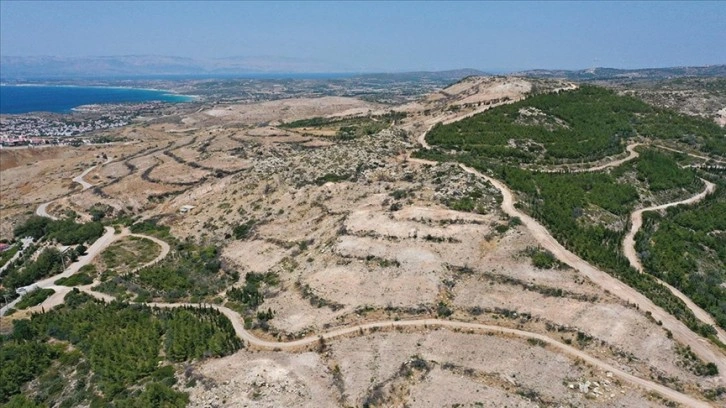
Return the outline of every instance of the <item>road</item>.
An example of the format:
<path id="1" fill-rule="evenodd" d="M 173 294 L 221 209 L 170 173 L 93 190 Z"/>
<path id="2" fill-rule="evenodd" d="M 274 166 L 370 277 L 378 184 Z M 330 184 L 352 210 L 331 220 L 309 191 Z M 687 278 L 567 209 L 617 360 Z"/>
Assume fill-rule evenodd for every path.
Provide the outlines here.
<path id="1" fill-rule="evenodd" d="M 85 255 L 79 257 L 77 261 L 73 263 L 61 273 L 34 283 L 38 288 L 47 288 L 53 286 L 56 280 L 64 277 L 68 277 L 76 273 L 84 266 L 88 264 L 109 245 L 116 239 L 113 228 L 106 226 L 104 235 L 95 241 L 87 250 Z M 22 295 L 16 299 L 0 309 L 0 316 L 3 316 L 9 308 L 13 307 L 22 299 Z"/>
<path id="2" fill-rule="evenodd" d="M 475 323 L 433 319 L 406 320 L 373 322 L 336 329 L 314 336 L 288 342 L 271 341 L 258 338 L 244 328 L 242 317 L 236 311 L 220 306 L 183 303 L 148 303 L 151 307 L 170 308 L 189 306 L 207 306 L 215 308 L 229 318 L 238 337 L 249 346 L 261 349 L 294 351 L 300 348 L 320 343 L 320 339 L 329 340 L 345 336 L 360 335 L 372 329 L 395 328 L 422 328 L 426 330 L 437 327 L 456 330 L 468 330 L 481 333 L 502 334 L 543 341 L 556 350 L 571 357 L 580 359 L 595 367 L 611 372 L 620 379 L 649 391 L 655 392 L 675 402 L 692 407 L 709 407 L 709 404 L 649 380 L 637 377 L 572 347 L 541 334 L 514 329 Z M 675 339 L 690 346 L 692 350 L 708 361 L 714 361 L 721 373 L 726 373 L 726 360 L 720 351 L 715 351 L 710 343 L 705 342 L 672 316 L 653 304 L 643 295 L 573 254 L 556 241 L 542 225 L 514 207 L 514 196 L 510 189 L 500 181 L 483 174 L 472 168 L 459 164 L 464 171 L 487 180 L 501 192 L 503 199 L 501 206 L 504 212 L 513 217 L 519 217 L 542 247 L 549 250 L 561 261 L 578 270 L 599 286 L 629 302 L 637 304 L 643 312 L 651 312 L 654 318 L 663 322 L 663 326 L 671 330 Z M 52 283 L 59 278 L 71 275 L 87 264 L 115 240 L 131 234 L 126 230 L 116 236 L 112 228 L 106 226 L 106 233 L 89 248 L 87 253 L 61 274 L 39 281 L 37 286 L 55 289 L 57 293 L 52 296 L 55 302 L 62 301 L 62 296 L 73 288 L 56 286 Z M 149 239 L 162 246 L 162 253 L 150 263 L 157 262 L 169 253 L 169 245 L 155 238 L 138 234 L 133 235 Z M 112 296 L 93 291 L 90 284 L 78 289 L 106 301 L 114 300 Z M 88 188 L 83 178 L 92 168 L 73 179 Z M 418 138 L 424 148 L 430 148 L 425 142 L 425 133 Z M 1 316 L 12 303 L 0 311 Z"/>
<path id="3" fill-rule="evenodd" d="M 73 178 L 72 181 L 81 184 L 82 188 L 82 191 L 84 191 L 94 186 L 93 185 L 85 181 L 84 177 L 95 168 L 98 166 L 94 165 L 85 170 L 79 175 Z M 49 218 L 55 220 L 59 219 L 58 218 L 49 214 L 47 210 L 48 205 L 52 203 L 52 201 L 46 203 L 40 204 L 36 210 L 36 215 Z M 102 166 L 107 164 L 111 162 L 113 158 L 108 157 Z"/>
<path id="4" fill-rule="evenodd" d="M 73 178 L 72 181 L 81 184 L 82 188 L 82 191 L 91 188 L 93 185 L 87 182 L 83 179 L 86 175 L 94 169 L 95 169 L 96 165 L 90 167 L 85 170 L 79 175 Z"/>
<path id="5" fill-rule="evenodd" d="M 635 247 L 635 236 L 642 226 L 642 216 L 644 212 L 651 211 L 657 211 L 680 205 L 687 205 L 696 203 L 700 201 L 715 190 L 716 185 L 706 180 L 700 179 L 706 186 L 703 191 L 687 199 L 655 206 L 645 208 L 634 211 L 630 216 L 631 227 L 624 239 L 622 245 L 624 254 L 629 261 L 632 267 L 643 274 L 643 267 L 637 254 Z M 679 290 L 667 283 L 655 277 L 658 282 L 666 287 L 676 296 L 683 301 L 699 320 L 714 327 L 717 332 L 717 336 L 721 342 L 726 343 L 726 332 L 719 327 L 711 315 L 696 304 Z"/>
<path id="6" fill-rule="evenodd" d="M 44 279 L 35 283 L 38 288 L 46 288 L 53 289 L 56 293 L 47 299 L 42 303 L 29 310 L 40 310 L 44 309 L 48 310 L 62 303 L 64 295 L 72 289 L 71 287 L 55 285 L 55 281 L 61 278 L 68 277 L 76 273 L 84 266 L 90 264 L 92 260 L 111 244 L 125 237 L 132 236 L 151 240 L 160 246 L 160 253 L 156 258 L 135 269 L 132 273 L 151 265 L 155 264 L 166 257 L 170 251 L 170 247 L 168 243 L 155 237 L 139 234 L 132 234 L 126 227 L 117 235 L 112 227 L 105 227 L 105 234 L 91 245 L 87 250 L 86 254 L 82 256 L 61 273 Z M 19 302 L 22 298 L 22 296 L 0 309 L 0 316 L 4 315 L 7 310 Z M 95 282 L 85 287 L 88 290 L 99 282 Z"/>
<path id="7" fill-rule="evenodd" d="M 194 307 L 210 307 L 225 315 L 231 322 L 237 336 L 245 343 L 246 347 L 265 350 L 296 352 L 303 348 L 319 344 L 321 339 L 326 341 L 344 337 L 367 335 L 371 330 L 395 328 L 403 328 L 428 330 L 436 328 L 443 328 L 451 330 L 465 330 L 472 333 L 516 336 L 525 339 L 536 339 L 545 343 L 553 349 L 574 359 L 580 359 L 592 366 L 611 373 L 622 380 L 650 392 L 655 392 L 672 401 L 691 407 L 711 407 L 708 403 L 697 399 L 646 379 L 635 376 L 587 354 L 582 351 L 541 334 L 515 329 L 475 323 L 434 319 L 400 320 L 390 320 L 366 323 L 337 329 L 300 339 L 287 342 L 265 340 L 257 337 L 245 329 L 242 316 L 238 313 L 228 308 L 218 305 L 186 303 L 147 303 L 148 306 L 161 308 Z M 88 294 L 104 301 L 110 301 L 114 298 L 109 295 L 93 291 L 89 285 L 78 288 Z M 64 287 L 52 287 L 67 294 L 72 288 Z"/>
<path id="8" fill-rule="evenodd" d="M 518 217 L 542 247 L 550 251 L 560 261 L 579 271 L 600 287 L 628 302 L 636 304 L 642 312 L 650 312 L 654 320 L 662 322 L 663 327 L 671 331 L 675 340 L 687 345 L 698 355 L 708 362 L 713 362 L 718 367 L 722 383 L 726 377 L 726 357 L 723 351 L 699 335 L 695 333 L 673 316 L 654 304 L 651 300 L 636 290 L 587 262 L 568 250 L 555 239 L 545 227 L 528 215 L 514 207 L 514 194 L 503 182 L 486 175 L 470 167 L 460 164 L 461 168 L 466 172 L 482 178 L 488 181 L 499 190 L 503 198 L 501 205 L 502 210 L 511 217 Z M 424 149 L 432 149 L 425 139 L 425 136 L 437 123 L 431 123 L 427 130 L 416 139 Z M 425 160 L 409 159 L 413 162 L 432 163 Z M 453 123 L 455 119 L 447 117 L 444 123 Z M 634 149 L 636 145 L 630 145 L 631 154 L 637 154 Z M 604 168 L 610 167 L 606 164 L 597 167 Z M 688 306 L 692 305 L 698 307 L 689 300 Z M 462 119 L 470 115 L 463 115 L 458 119 Z M 691 309 L 695 315 L 697 310 Z"/>
<path id="9" fill-rule="evenodd" d="M 40 204 L 36 210 L 36 215 L 49 218 L 53 220 L 57 220 L 57 217 L 50 215 L 47 211 L 47 209 L 48 205 L 52 203 L 52 201 L 46 203 Z"/>
<path id="10" fill-rule="evenodd" d="M 540 170 L 535 170 L 544 173 L 576 173 L 595 172 L 604 170 L 608 168 L 620 166 L 622 164 L 635 159 L 639 157 L 639 153 L 634 149 L 643 143 L 630 143 L 626 148 L 627 153 L 628 151 L 628 156 L 620 159 L 609 161 L 603 164 L 591 167 L 581 168 L 570 168 L 566 166 L 552 169 Z"/>
<path id="11" fill-rule="evenodd" d="M 590 279 L 595 284 L 626 301 L 638 305 L 639 309 L 645 313 L 650 312 L 655 320 L 662 322 L 663 327 L 671 331 L 676 340 L 691 347 L 691 349 L 703 359 L 716 364 L 722 376 L 726 373 L 726 356 L 712 344 L 693 332 L 681 322 L 661 308 L 657 306 L 649 299 L 636 290 L 617 279 L 593 266 L 570 251 L 553 238 L 547 229 L 531 217 L 514 207 L 514 196 L 512 192 L 505 184 L 474 169 L 461 164 L 461 168 L 468 173 L 476 175 L 487 180 L 499 190 L 503 198 L 501 206 L 502 210 L 511 217 L 518 217 L 542 247 L 550 251 L 557 259 L 575 269 Z"/>

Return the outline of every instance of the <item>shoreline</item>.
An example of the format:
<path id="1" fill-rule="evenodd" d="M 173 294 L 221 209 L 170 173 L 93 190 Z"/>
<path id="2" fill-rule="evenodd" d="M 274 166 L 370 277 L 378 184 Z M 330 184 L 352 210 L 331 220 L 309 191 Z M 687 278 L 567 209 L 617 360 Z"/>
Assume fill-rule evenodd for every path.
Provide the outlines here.
<path id="1" fill-rule="evenodd" d="M 0 84 L 0 88 L 47 88 L 87 90 L 91 92 L 117 91 L 144 92 L 154 93 L 148 98 L 143 98 L 143 100 L 86 102 L 61 110 L 35 109 L 22 112 L 0 112 L 0 115 L 22 115 L 41 112 L 65 115 L 84 111 L 80 107 L 92 105 L 117 105 L 150 102 L 173 103 L 193 103 L 201 98 L 197 95 L 189 95 L 177 93 L 174 90 L 166 89 L 142 88 L 129 86 L 107 86 L 52 84 L 41 84 L 27 83 L 25 84 Z"/>
<path id="2" fill-rule="evenodd" d="M 96 85 L 82 85 L 62 84 L 22 83 L 14 84 L 0 83 L 0 87 L 43 87 L 66 88 L 95 89 L 111 89 L 134 90 L 157 92 L 164 92 L 168 96 L 177 96 L 195 99 L 199 97 L 198 95 L 192 95 L 180 94 L 170 89 L 150 88 L 145 88 L 129 86 Z"/>

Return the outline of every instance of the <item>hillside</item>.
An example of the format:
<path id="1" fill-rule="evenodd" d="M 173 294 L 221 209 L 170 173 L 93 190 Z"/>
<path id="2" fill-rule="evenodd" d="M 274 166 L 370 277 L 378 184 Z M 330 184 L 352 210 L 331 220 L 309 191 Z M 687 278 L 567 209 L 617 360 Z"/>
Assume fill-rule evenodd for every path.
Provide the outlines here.
<path id="1" fill-rule="evenodd" d="M 707 119 L 684 116 L 604 88 L 551 79 L 475 76 L 456 81 L 412 102 L 394 105 L 341 96 L 281 98 L 256 102 L 200 102 L 199 108 L 136 121 L 109 132 L 115 143 L 41 149 L 0 149 L 3 166 L 0 233 L 20 254 L 0 276 L 4 294 L 12 303 L 4 306 L 0 342 L 1 403 L 56 405 L 181 406 L 575 406 L 614 407 L 724 405 L 726 397 L 723 304 L 724 237 L 722 225 L 725 151 L 723 129 Z M 627 239 L 638 209 L 645 222 Z M 13 240 L 28 235 L 35 239 L 28 248 Z M 631 249 L 642 262 L 643 274 L 632 264 Z M 72 248 L 63 255 L 56 246 L 61 240 Z M 39 290 L 19 297 L 33 281 Z M 65 229 L 88 234 L 64 236 Z"/>

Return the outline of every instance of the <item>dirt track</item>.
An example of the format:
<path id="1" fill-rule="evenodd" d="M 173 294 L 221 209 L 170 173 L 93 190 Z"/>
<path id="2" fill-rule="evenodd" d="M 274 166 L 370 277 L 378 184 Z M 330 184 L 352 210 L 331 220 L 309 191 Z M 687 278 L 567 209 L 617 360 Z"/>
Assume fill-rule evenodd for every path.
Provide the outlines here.
<path id="1" fill-rule="evenodd" d="M 651 381 L 634 376 L 572 347 L 559 342 L 541 334 L 514 329 L 474 323 L 432 319 L 375 322 L 336 329 L 317 335 L 289 342 L 279 342 L 260 339 L 245 330 L 242 317 L 236 312 L 222 306 L 210 305 L 229 318 L 238 336 L 249 346 L 262 349 L 294 351 L 298 349 L 317 344 L 321 339 L 330 340 L 344 336 L 361 335 L 372 329 L 404 327 L 411 328 L 425 328 L 440 327 L 455 330 L 468 330 L 474 332 L 510 335 L 542 341 L 566 355 L 582 360 L 593 366 L 612 373 L 621 379 L 649 391 L 656 392 L 671 400 L 688 406 L 707 407 L 706 403 Z M 119 234 L 115 234 L 113 228 L 106 226 L 106 233 L 91 246 L 85 255 L 61 274 L 36 282 L 37 287 L 53 289 L 57 292 L 40 305 L 33 308 L 38 310 L 53 307 L 63 302 L 63 298 L 72 288 L 53 284 L 58 278 L 70 276 L 89 263 L 114 241 L 131 235 L 152 240 L 162 247 L 161 253 L 144 267 L 153 264 L 164 258 L 169 252 L 170 248 L 168 244 L 155 238 L 139 234 L 131 234 L 127 228 Z M 583 270 L 583 266 L 593 268 L 561 247 L 547 232 L 543 227 L 527 216 L 518 212 L 514 207 L 512 193 L 501 183 L 462 165 L 463 170 L 485 178 L 501 191 L 504 198 L 502 205 L 503 210 L 512 216 L 519 216 L 541 243 L 552 241 L 544 246 L 573 267 Z M 86 293 L 105 301 L 114 300 L 112 296 L 92 291 L 93 284 L 78 288 Z M 163 303 L 150 303 L 149 306 L 168 308 L 200 305 L 185 303 L 167 304 Z M 610 276 L 596 270 L 595 272 L 606 276 L 606 283 L 613 280 Z M 608 286 L 614 291 L 619 288 L 613 286 Z M 12 307 L 14 303 L 3 308 Z"/>
<path id="2" fill-rule="evenodd" d="M 700 179 L 706 186 L 703 191 L 687 199 L 683 200 L 645 208 L 634 211 L 631 215 L 631 227 L 624 239 L 622 244 L 624 254 L 629 261 L 632 267 L 643 274 L 643 268 L 635 249 L 635 236 L 642 226 L 642 213 L 649 211 L 657 211 L 680 205 L 687 205 L 697 203 L 715 190 L 716 185 L 706 180 Z M 676 296 L 683 301 L 699 320 L 703 322 L 711 325 L 716 329 L 718 338 L 722 342 L 726 343 L 726 333 L 720 329 L 710 314 L 697 305 L 689 298 L 676 288 L 658 278 L 654 278 L 661 284 L 665 286 Z"/>
<path id="3" fill-rule="evenodd" d="M 625 381 L 649 391 L 655 392 L 675 402 L 692 407 L 709 407 L 709 404 L 654 382 L 634 376 L 568 345 L 559 342 L 541 334 L 503 327 L 474 323 L 434 319 L 404 320 L 390 320 L 368 323 L 336 329 L 323 333 L 288 342 L 269 341 L 257 338 L 243 327 L 243 318 L 236 312 L 223 306 L 186 303 L 147 303 L 152 307 L 165 308 L 188 307 L 211 307 L 225 315 L 231 322 L 237 335 L 249 347 L 260 349 L 278 351 L 296 351 L 309 346 L 319 344 L 321 340 L 331 340 L 342 337 L 364 335 L 371 330 L 393 328 L 422 328 L 426 330 L 439 327 L 454 330 L 466 330 L 472 333 L 488 334 L 511 335 L 527 339 L 535 339 L 546 343 L 560 352 L 576 359 L 580 359 L 597 368 L 611 372 L 616 376 Z M 90 285 L 78 288 L 90 295 L 105 301 L 113 300 L 112 296 L 92 291 Z M 67 293 L 72 288 L 51 286 L 59 291 L 54 297 L 62 292 Z"/>
<path id="4" fill-rule="evenodd" d="M 631 287 L 593 266 L 568 250 L 553 238 L 545 227 L 528 215 L 518 210 L 514 205 L 514 196 L 512 192 L 505 184 L 470 167 L 460 164 L 461 168 L 465 171 L 487 180 L 499 190 L 503 197 L 501 207 L 504 212 L 512 217 L 519 217 L 541 246 L 553 253 L 558 260 L 579 271 L 600 287 L 628 302 L 636 304 L 640 310 L 651 313 L 652 317 L 662 322 L 663 327 L 671 331 L 676 340 L 691 347 L 692 350 L 705 360 L 716 364 L 721 374 L 720 379 L 723 383 L 726 376 L 726 357 L 723 352 L 692 331 L 681 322 L 661 308 L 657 306 L 649 299 Z M 436 123 L 432 123 L 417 139 L 424 149 L 431 149 L 430 145 L 426 142 L 425 137 L 428 132 Z M 620 162 L 631 160 L 638 154 L 634 151 L 635 145 L 630 145 L 628 150 L 632 153 Z M 410 159 L 411 161 L 426 164 L 433 164 L 425 160 Z M 697 312 L 690 305 L 697 306 L 690 301 L 686 303 L 692 311 Z M 601 169 L 610 167 L 609 163 L 597 167 Z M 454 123 L 455 119 L 447 118 L 446 123 Z M 458 118 L 463 119 L 469 115 L 463 115 Z M 703 192 L 704 196 L 709 192 Z"/>
<path id="5" fill-rule="evenodd" d="M 634 149 L 643 143 L 631 143 L 626 148 L 626 150 L 629 154 L 625 157 L 620 159 L 609 161 L 603 164 L 591 167 L 581 168 L 568 168 L 570 167 L 545 170 L 539 170 L 540 172 L 547 173 L 562 173 L 566 172 L 571 173 L 581 173 L 602 171 L 608 168 L 619 166 L 629 161 L 636 159 L 640 154 Z"/>
<path id="6" fill-rule="evenodd" d="M 47 202 L 39 205 L 36 210 L 36 215 L 49 218 L 53 220 L 57 220 L 57 217 L 50 215 L 47 211 L 47 209 L 48 205 L 52 203 L 52 200 L 51 202 Z"/>
<path id="7" fill-rule="evenodd" d="M 511 190 L 501 182 L 483 174 L 472 168 L 460 164 L 461 169 L 485 179 L 491 183 L 501 192 L 503 199 L 501 206 L 503 211 L 513 217 L 519 217 L 522 222 L 533 235 L 542 247 L 550 251 L 562 262 L 579 271 L 593 282 L 602 288 L 630 303 L 636 304 L 642 312 L 651 312 L 653 318 L 662 322 L 663 326 L 672 332 L 675 339 L 682 343 L 690 346 L 693 351 L 706 360 L 715 363 L 718 367 L 723 379 L 723 373 L 726 373 L 726 359 L 720 350 L 690 330 L 681 322 L 661 308 L 652 303 L 649 299 L 634 289 L 608 274 L 591 265 L 568 250 L 553 238 L 546 228 L 531 217 L 515 208 L 513 194 Z"/>

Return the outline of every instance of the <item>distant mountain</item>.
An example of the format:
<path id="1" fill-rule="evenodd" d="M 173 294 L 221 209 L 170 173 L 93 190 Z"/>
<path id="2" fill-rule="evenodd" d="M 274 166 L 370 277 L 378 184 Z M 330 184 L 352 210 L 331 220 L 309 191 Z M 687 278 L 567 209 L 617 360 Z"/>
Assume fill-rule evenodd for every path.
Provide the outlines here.
<path id="1" fill-rule="evenodd" d="M 100 77 L 130 77 L 176 75 L 227 75 L 257 73 L 325 73 L 350 71 L 346 67 L 313 60 L 270 56 L 248 57 L 233 57 L 213 59 L 202 59 L 149 55 L 133 55 L 129 56 L 67 57 L 40 56 L 36 57 L 0 56 L 0 74 L 3 79 L 32 78 L 77 78 Z"/>
<path id="2" fill-rule="evenodd" d="M 418 80 L 425 79 L 441 81 L 457 81 L 468 76 L 488 76 L 488 73 L 474 69 L 456 69 L 458 70 L 434 71 L 420 71 L 393 73 L 374 73 L 357 75 L 356 77 L 360 78 L 373 77 L 381 79 L 399 80 L 404 80 L 413 79 Z"/>
<path id="3" fill-rule="evenodd" d="M 683 77 L 726 77 L 726 64 L 715 65 L 696 67 L 644 68 L 646 69 L 626 69 L 604 68 L 596 68 L 581 70 L 548 70 L 542 69 L 525 71 L 513 74 L 518 75 L 542 78 L 560 78 L 579 81 L 598 80 L 629 79 L 665 79 Z"/>

